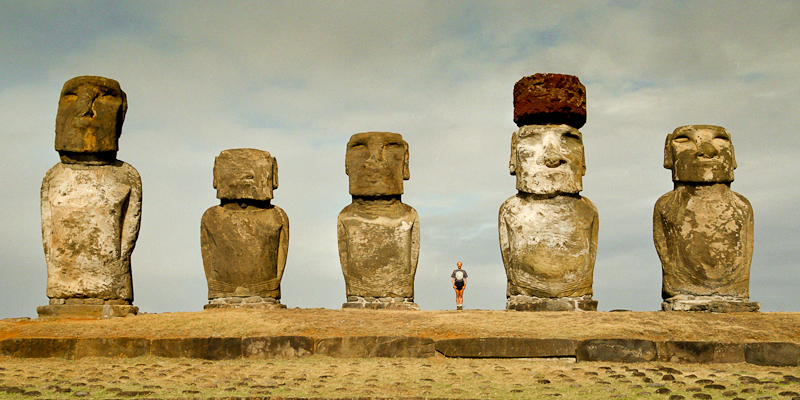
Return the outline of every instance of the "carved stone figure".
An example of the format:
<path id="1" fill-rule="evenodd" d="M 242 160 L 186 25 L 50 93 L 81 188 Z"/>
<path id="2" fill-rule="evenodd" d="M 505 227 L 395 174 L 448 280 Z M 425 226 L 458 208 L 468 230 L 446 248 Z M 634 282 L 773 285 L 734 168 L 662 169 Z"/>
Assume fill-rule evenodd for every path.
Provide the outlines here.
<path id="1" fill-rule="evenodd" d="M 747 199 L 730 189 L 736 163 L 730 134 L 723 127 L 707 125 L 681 126 L 667 136 L 664 153 L 664 167 L 672 171 L 674 190 L 662 196 L 655 205 L 653 225 L 655 245 L 661 261 L 663 274 L 662 291 L 662 309 L 666 311 L 707 311 L 720 312 L 757 311 L 761 304 L 749 302 L 749 278 L 753 247 L 753 210 Z"/>
<path id="2" fill-rule="evenodd" d="M 420 231 L 418 213 L 411 207 L 402 203 L 403 181 L 409 179 L 409 156 L 408 145 L 399 134 L 384 132 L 367 132 L 353 135 L 347 145 L 346 166 L 352 203 L 342 210 L 337 219 L 337 231 L 340 260 L 346 284 L 347 301 L 342 308 L 409 309 L 420 309 L 414 301 L 414 281 L 419 255 Z"/>
<path id="3" fill-rule="evenodd" d="M 580 128 L 585 122 L 585 89 L 577 77 L 557 74 L 537 74 L 520 79 L 514 87 L 515 120 L 520 128 L 512 134 L 510 173 L 516 176 L 517 194 L 502 204 L 499 215 L 499 232 L 501 251 L 507 275 L 507 309 L 523 311 L 553 311 L 596 310 L 597 302 L 592 299 L 593 270 L 596 257 L 598 232 L 598 214 L 594 205 L 587 199 L 579 195 L 585 170 L 584 150 Z"/>
<path id="4" fill-rule="evenodd" d="M 214 186 L 221 204 L 207 209 L 201 220 L 201 244 L 204 267 L 207 279 L 209 304 L 204 308 L 287 308 L 278 301 L 281 297 L 280 284 L 286 263 L 289 241 L 289 225 L 287 216 L 282 209 L 271 204 L 274 189 L 278 188 L 278 172 L 277 161 L 268 152 L 254 149 L 233 149 L 222 151 L 215 161 L 214 170 Z"/>
<path id="5" fill-rule="evenodd" d="M 43 181 L 41 191 L 42 237 L 48 272 L 47 289 L 50 305 L 36 308 L 41 317 L 107 317 L 133 315 L 139 310 L 131 305 L 133 294 L 131 271 L 131 257 L 139 231 L 141 214 L 142 190 L 140 176 L 132 166 L 115 158 L 127 106 L 126 96 L 116 80 L 93 76 L 81 76 L 66 81 L 61 92 L 56 120 L 55 150 L 59 153 L 61 161 L 48 171 Z"/>

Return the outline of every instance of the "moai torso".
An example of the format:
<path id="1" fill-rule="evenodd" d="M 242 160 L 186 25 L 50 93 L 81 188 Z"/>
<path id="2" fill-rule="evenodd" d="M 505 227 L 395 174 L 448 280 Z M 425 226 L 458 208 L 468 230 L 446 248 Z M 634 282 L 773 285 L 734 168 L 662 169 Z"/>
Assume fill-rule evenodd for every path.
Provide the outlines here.
<path id="1" fill-rule="evenodd" d="M 403 191 L 403 180 L 408 178 L 408 145 L 399 134 L 383 132 L 368 132 L 353 135 L 348 143 L 346 158 L 346 171 L 349 177 L 352 203 L 343 209 L 337 220 L 337 231 L 340 260 L 349 301 L 384 298 L 402 298 L 401 302 L 413 303 L 414 291 L 414 280 L 419 257 L 420 235 L 418 213 L 411 207 L 402 203 L 400 198 Z"/>
<path id="2" fill-rule="evenodd" d="M 520 127 L 512 136 L 510 167 L 511 174 L 516 176 L 518 193 L 502 204 L 499 214 L 499 231 L 500 245 L 508 281 L 509 309 L 516 300 L 510 297 L 519 295 L 541 298 L 591 297 L 599 225 L 597 209 L 589 200 L 579 195 L 585 168 L 582 134 L 578 129 L 585 123 L 585 90 L 576 77 L 556 74 L 536 74 L 519 80 L 514 89 L 515 121 Z"/>
<path id="3" fill-rule="evenodd" d="M 264 209 L 257 209 L 253 207 L 242 209 L 236 204 L 229 208 L 218 206 L 212 207 L 205 212 L 201 221 L 201 238 L 203 258 L 208 284 L 208 298 L 258 296 L 280 299 L 280 280 L 283 270 L 277 267 L 285 265 L 286 250 L 280 245 L 288 240 L 288 218 L 283 210 L 275 206 Z"/>
<path id="4" fill-rule="evenodd" d="M 674 190 L 662 196 L 655 205 L 653 224 L 655 245 L 662 264 L 662 297 L 666 299 L 680 295 L 705 296 L 723 296 L 745 299 L 749 299 L 749 278 L 753 247 L 753 234 L 754 230 L 752 206 L 744 197 L 730 190 L 730 184 L 733 180 L 733 171 L 736 165 L 729 133 L 724 128 L 706 125 L 691 125 L 678 128 L 666 138 L 664 167 L 671 169 L 675 186 Z"/>
<path id="5" fill-rule="evenodd" d="M 282 209 L 269 203 L 277 186 L 277 161 L 268 152 L 252 149 L 234 149 L 223 151 L 215 160 L 214 183 L 221 205 L 208 208 L 201 220 L 201 245 L 204 267 L 207 279 L 209 299 L 239 298 L 257 296 L 276 300 L 281 298 L 280 285 L 287 258 L 289 234 L 288 217 Z"/>
<path id="6" fill-rule="evenodd" d="M 338 218 L 337 229 L 340 259 L 346 283 L 346 292 L 348 296 L 374 297 L 395 297 L 414 298 L 414 280 L 418 258 L 420 241 L 419 218 L 416 211 L 412 207 L 398 202 L 375 210 L 374 205 L 366 205 L 355 202 L 343 209 Z"/>
<path id="7" fill-rule="evenodd" d="M 506 267 L 508 282 L 507 295 L 523 295 L 539 297 L 579 297 L 592 294 L 593 268 L 596 256 L 598 228 L 598 215 L 595 207 L 588 199 L 578 196 L 561 196 L 545 199 L 522 195 L 516 195 L 505 202 L 501 208 L 500 219 L 500 242 L 506 244 L 502 249 L 503 260 Z"/>
<path id="8" fill-rule="evenodd" d="M 42 227 L 44 246 L 48 268 L 47 296 L 51 298 L 66 298 L 81 297 L 132 300 L 133 296 L 130 263 L 130 258 L 138 235 L 141 211 L 141 180 L 135 169 L 126 163 L 118 162 L 111 165 L 58 164 L 49 171 L 44 179 L 41 192 Z"/>
<path id="9" fill-rule="evenodd" d="M 62 90 L 56 121 L 55 147 L 62 161 L 47 172 L 42 184 L 41 195 L 42 237 L 48 269 L 47 295 L 54 305 L 53 299 L 96 299 L 129 302 L 133 299 L 131 272 L 131 257 L 139 231 L 141 214 L 142 188 L 140 176 L 132 166 L 116 159 L 118 140 L 127 107 L 126 97 L 116 81 L 102 77 L 82 76 L 67 81 Z"/>

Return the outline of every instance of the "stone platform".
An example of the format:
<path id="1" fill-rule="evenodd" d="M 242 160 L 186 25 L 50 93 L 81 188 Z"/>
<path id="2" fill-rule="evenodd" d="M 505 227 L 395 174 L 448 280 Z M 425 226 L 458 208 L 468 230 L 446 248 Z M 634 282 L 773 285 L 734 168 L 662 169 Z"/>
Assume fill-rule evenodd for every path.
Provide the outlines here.
<path id="1" fill-rule="evenodd" d="M 509 297 L 507 302 L 506 309 L 516 311 L 597 311 L 598 301 L 592 300 L 591 296 L 577 297 L 551 298 L 543 298 L 521 295 L 515 295 Z"/>
<path id="2" fill-rule="evenodd" d="M 109 304 L 97 305 L 86 304 L 54 305 L 49 305 L 37 307 L 37 311 L 39 318 L 46 319 L 75 319 L 90 318 L 97 319 L 134 316 L 138 313 L 138 307 L 130 305 L 113 305 Z"/>
<path id="3" fill-rule="evenodd" d="M 230 297 L 209 299 L 209 304 L 204 305 L 205 310 L 211 309 L 230 308 L 237 309 L 235 308 L 268 309 L 286 309 L 285 305 L 281 304 L 279 300 L 274 298 L 257 296 L 248 296 L 246 297 Z"/>
<path id="4" fill-rule="evenodd" d="M 366 298 L 358 296 L 348 296 L 348 301 L 342 304 L 342 309 L 362 309 L 385 310 L 414 310 L 419 311 L 420 309 L 419 305 L 413 301 L 413 298 L 394 297 L 374 298 Z"/>
<path id="5" fill-rule="evenodd" d="M 664 301 L 661 305 L 663 311 L 681 311 L 722 313 L 747 312 L 757 312 L 760 308 L 760 303 L 756 302 L 749 302 L 748 299 L 720 296 L 675 296 Z"/>

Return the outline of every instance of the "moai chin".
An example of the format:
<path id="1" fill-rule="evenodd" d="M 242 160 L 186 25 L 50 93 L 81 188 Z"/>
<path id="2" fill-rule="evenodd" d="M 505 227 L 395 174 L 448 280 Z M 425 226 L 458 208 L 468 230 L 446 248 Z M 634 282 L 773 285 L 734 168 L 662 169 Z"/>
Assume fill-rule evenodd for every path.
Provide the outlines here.
<path id="1" fill-rule="evenodd" d="M 278 168 L 276 159 L 267 152 L 254 149 L 231 149 L 222 151 L 215 161 L 213 182 L 220 205 L 209 208 L 201 218 L 201 247 L 204 267 L 207 279 L 209 303 L 203 308 L 287 308 L 279 302 L 281 297 L 280 284 L 286 263 L 289 241 L 289 228 L 288 217 L 282 209 L 271 204 L 274 189 L 278 188 Z"/>
<path id="2" fill-rule="evenodd" d="M 596 208 L 589 200 L 579 195 L 585 170 L 584 150 L 580 128 L 584 125 L 586 118 L 586 100 L 584 87 L 575 76 L 556 74 L 536 74 L 521 79 L 514 87 L 514 119 L 519 128 L 512 136 L 510 164 L 510 173 L 516 176 L 517 193 L 502 204 L 499 214 L 499 229 L 500 245 L 507 276 L 507 309 L 522 311 L 594 311 L 597 307 L 597 301 L 592 300 L 593 271 L 596 257 L 599 221 Z"/>
<path id="3" fill-rule="evenodd" d="M 664 195 L 656 202 L 653 221 L 654 242 L 662 264 L 662 311 L 697 311 L 730 312 L 757 311 L 761 304 L 749 301 L 749 278 L 753 247 L 754 224 L 752 207 L 746 198 L 730 189 L 736 163 L 730 134 L 723 127 L 708 125 L 689 125 L 677 128 L 666 139 L 664 153 L 664 167 L 672 171 L 674 190 Z"/>
<path id="4" fill-rule="evenodd" d="M 140 175 L 131 165 L 116 159 L 118 144 L 127 107 L 126 96 L 117 81 L 97 76 L 80 76 L 69 80 L 64 85 L 59 99 L 55 131 L 55 149 L 59 154 L 61 161 L 48 171 L 43 180 L 41 193 L 42 238 L 48 273 L 47 290 L 50 305 L 38 307 L 37 312 L 42 318 L 101 318 L 134 315 L 139 309 L 131 305 L 133 294 L 131 271 L 131 257 L 139 231 L 141 215 L 142 189 Z"/>
<path id="5" fill-rule="evenodd" d="M 397 309 L 418 310 L 418 305 L 414 301 L 414 280 L 418 261 L 420 237 L 418 213 L 411 207 L 402 203 L 403 181 L 409 179 L 409 156 L 408 145 L 400 134 L 384 132 L 367 132 L 353 135 L 347 145 L 345 166 L 353 202 L 338 215 L 337 228 L 339 254 L 346 285 L 347 302 L 343 304 L 343 308 Z"/>

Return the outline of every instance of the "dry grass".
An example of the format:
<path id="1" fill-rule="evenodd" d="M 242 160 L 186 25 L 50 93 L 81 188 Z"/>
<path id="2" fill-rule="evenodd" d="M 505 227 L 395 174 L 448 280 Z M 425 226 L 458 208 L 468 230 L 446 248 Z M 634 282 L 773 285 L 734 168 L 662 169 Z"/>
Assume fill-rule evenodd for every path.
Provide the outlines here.
<path id="1" fill-rule="evenodd" d="M 663 312 L 517 312 L 472 310 L 464 311 L 401 311 L 302 309 L 278 310 L 229 310 L 178 313 L 144 314 L 134 317 L 105 320 L 71 320 L 18 322 L 0 321 L 0 339 L 14 337 L 135 337 L 152 338 L 193 337 L 239 337 L 293 335 L 301 335 L 317 337 L 381 335 L 379 336 L 413 336 L 434 338 L 473 337 L 523 337 L 584 339 L 595 338 L 638 338 L 654 340 L 687 340 L 732 342 L 773 341 L 800 343 L 800 313 L 747 313 L 725 314 Z"/>
<path id="2" fill-rule="evenodd" d="M 16 359 L 0 358 L 0 398 L 19 399 L 35 397 L 52 399 L 145 397 L 150 398 L 190 398 L 269 396 L 327 398 L 393 398 L 412 397 L 506 399 L 543 399 L 558 396 L 569 399 L 631 399 L 649 397 L 666 399 L 671 395 L 692 399 L 697 392 L 717 398 L 762 398 L 766 396 L 776 399 L 800 391 L 800 384 L 792 381 L 800 372 L 800 367 L 788 368 L 761 367 L 747 364 L 687 365 L 649 363 L 644 364 L 568 363 L 563 361 L 510 359 L 449 359 L 442 357 L 427 359 L 341 359 L 313 356 L 299 359 L 263 361 L 246 360 L 217 362 L 146 357 L 127 359 L 89 358 L 72 361 L 57 359 Z M 3 387 L 19 392 L 24 391 L 28 394 L 3 392 Z M 758 380 L 744 380 L 745 375 Z M 675 380 L 664 380 L 668 374 Z M 710 383 L 721 387 L 707 387 Z"/>

